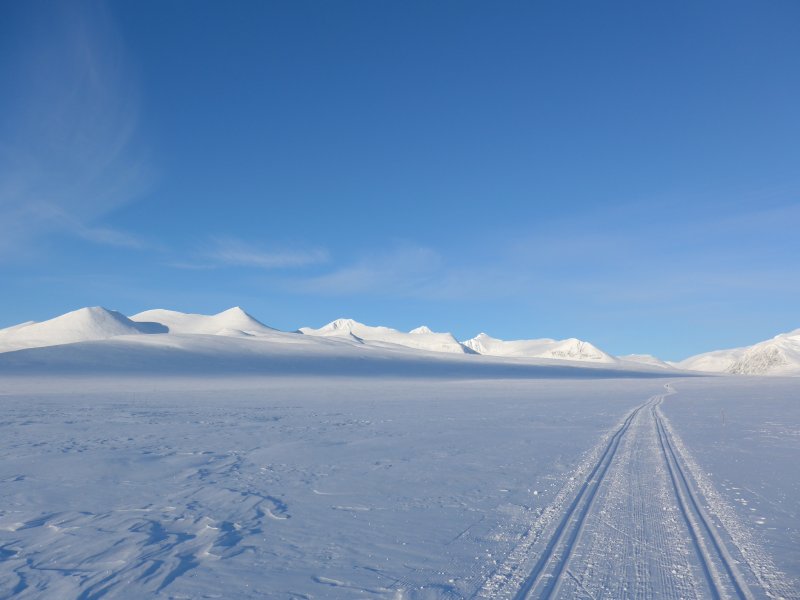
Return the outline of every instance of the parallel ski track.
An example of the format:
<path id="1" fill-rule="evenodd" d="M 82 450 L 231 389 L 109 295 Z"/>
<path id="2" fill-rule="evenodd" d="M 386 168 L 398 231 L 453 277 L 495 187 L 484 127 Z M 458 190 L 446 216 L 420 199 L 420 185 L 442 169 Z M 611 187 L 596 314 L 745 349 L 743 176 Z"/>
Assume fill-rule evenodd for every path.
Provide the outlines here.
<path id="1" fill-rule="evenodd" d="M 660 444 L 679 506 L 690 533 L 693 545 L 696 551 L 713 598 L 721 600 L 729 597 L 728 590 L 732 590 L 738 599 L 753 600 L 753 594 L 736 566 L 735 562 L 702 505 L 679 460 L 667 430 L 664 425 L 658 406 L 664 398 L 660 398 L 657 402 L 653 403 L 650 408 L 655 419 Z M 730 585 L 725 586 L 726 579 Z"/>
<path id="2" fill-rule="evenodd" d="M 630 412 L 623 423 L 610 439 L 600 458 L 581 486 L 574 499 L 564 514 L 536 564 L 515 595 L 513 600 L 523 600 L 534 597 L 543 599 L 550 598 L 557 589 L 560 578 L 564 574 L 572 552 L 583 529 L 585 521 L 600 486 L 613 460 L 622 439 L 639 412 L 646 407 L 651 407 L 664 396 L 655 396 Z M 535 596 L 531 594 L 540 590 Z"/>

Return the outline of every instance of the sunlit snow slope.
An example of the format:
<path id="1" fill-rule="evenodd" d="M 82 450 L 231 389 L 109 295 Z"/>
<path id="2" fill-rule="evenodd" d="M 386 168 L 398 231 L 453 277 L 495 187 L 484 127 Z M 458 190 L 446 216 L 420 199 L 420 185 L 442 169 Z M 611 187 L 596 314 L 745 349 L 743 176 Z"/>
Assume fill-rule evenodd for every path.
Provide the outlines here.
<path id="1" fill-rule="evenodd" d="M 791 332 L 778 335 L 771 339 L 746 347 L 714 351 L 690 357 L 676 364 L 680 369 L 737 374 L 760 375 L 800 375 L 800 328 Z"/>
<path id="2" fill-rule="evenodd" d="M 463 343 L 478 354 L 508 357 L 562 359 L 603 363 L 612 363 L 616 362 L 614 357 L 602 351 L 590 343 L 573 338 L 562 340 L 555 340 L 546 338 L 538 339 L 506 341 L 494 338 L 483 333 Z"/>
<path id="3" fill-rule="evenodd" d="M 668 363 L 652 355 L 646 354 L 632 354 L 620 356 L 618 358 L 623 361 L 631 362 L 648 365 L 655 366 L 666 369 L 673 369 L 674 367 Z"/>
<path id="4" fill-rule="evenodd" d="M 748 347 L 720 350 L 694 356 L 677 363 L 667 363 L 651 355 L 641 354 L 615 357 L 589 342 L 573 338 L 558 340 L 548 338 L 504 341 L 483 333 L 461 343 L 450 333 L 435 332 L 424 326 L 406 332 L 384 326 L 369 326 L 351 319 L 338 319 L 318 329 L 304 327 L 296 332 L 283 332 L 265 325 L 237 306 L 213 315 L 193 314 L 163 309 L 148 310 L 129 317 L 101 307 L 87 307 L 41 322 L 26 322 L 0 330 L 0 353 L 69 344 L 117 340 L 114 351 L 120 353 L 136 346 L 137 361 L 153 361 L 155 355 L 167 348 L 182 349 L 182 361 L 189 361 L 189 355 L 211 357 L 217 355 L 233 362 L 238 355 L 253 365 L 251 358 L 259 355 L 258 365 L 269 357 L 292 358 L 286 352 L 287 346 L 304 347 L 303 353 L 322 354 L 329 358 L 340 356 L 345 360 L 361 357 L 402 360 L 417 354 L 414 360 L 431 361 L 433 353 L 454 356 L 483 355 L 502 362 L 559 361 L 623 370 L 688 370 L 733 374 L 800 375 L 800 329 Z M 238 345 L 224 340 L 237 339 L 254 344 Z M 91 354 L 103 355 L 103 347 L 94 347 Z M 152 355 L 148 358 L 142 354 L 148 347 Z"/>
<path id="5" fill-rule="evenodd" d="M 341 337 L 347 339 L 356 339 L 371 344 L 392 344 L 415 349 L 462 354 L 469 351 L 449 333 L 437 333 L 424 326 L 419 327 L 407 333 L 386 327 L 378 326 L 369 326 L 350 319 L 338 319 L 318 329 L 302 328 L 298 331 L 306 335 L 328 337 Z"/>
<path id="6" fill-rule="evenodd" d="M 86 307 L 46 321 L 25 323 L 0 330 L 0 352 L 37 347 L 59 345 L 85 341 L 106 339 L 118 336 L 146 334 L 166 332 L 167 328 L 157 323 L 138 323 L 117 312 L 100 307 Z"/>
<path id="7" fill-rule="evenodd" d="M 195 334 L 234 335 L 258 335 L 276 331 L 260 322 L 239 307 L 234 307 L 214 315 L 190 314 L 170 310 L 160 309 L 148 310 L 132 316 L 131 320 L 137 322 L 152 322 L 160 324 L 166 327 L 170 333 Z"/>

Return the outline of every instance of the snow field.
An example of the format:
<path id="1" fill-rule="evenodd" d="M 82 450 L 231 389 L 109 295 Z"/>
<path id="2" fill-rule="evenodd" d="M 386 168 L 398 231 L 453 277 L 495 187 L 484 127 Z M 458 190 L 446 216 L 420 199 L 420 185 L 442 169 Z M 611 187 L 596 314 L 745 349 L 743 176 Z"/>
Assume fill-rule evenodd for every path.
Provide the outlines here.
<path id="1" fill-rule="evenodd" d="M 30 383 L 31 392 L 2 396 L 0 486 L 0 595 L 23 598 L 264 597 L 356 598 L 373 597 L 437 598 L 472 595 L 510 549 L 528 517 L 548 506 L 582 455 L 654 383 L 631 382 L 572 382 L 565 389 L 556 382 L 473 382 L 322 379 L 301 382 L 271 379 L 245 381 L 232 378 L 199 386 L 194 382 L 127 381 Z"/>
<path id="2" fill-rule="evenodd" d="M 656 379 L 549 379 L 545 370 L 539 380 L 491 380 L 324 377 L 114 377 L 86 379 L 51 377 L 0 380 L 0 595 L 5 598 L 411 598 L 710 598 L 797 598 L 798 552 L 797 436 L 800 426 L 795 380 L 722 378 L 672 379 L 673 395 Z M 760 490 L 762 501 L 741 502 L 743 489 Z M 725 431 L 709 416 L 726 409 Z M 765 458 L 781 470 L 757 468 Z"/>

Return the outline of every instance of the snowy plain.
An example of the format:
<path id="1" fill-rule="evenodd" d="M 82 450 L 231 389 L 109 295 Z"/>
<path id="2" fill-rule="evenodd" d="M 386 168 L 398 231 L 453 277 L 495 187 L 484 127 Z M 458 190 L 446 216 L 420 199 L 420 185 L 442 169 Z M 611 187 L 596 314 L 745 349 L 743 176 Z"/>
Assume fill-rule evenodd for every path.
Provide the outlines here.
<path id="1" fill-rule="evenodd" d="M 654 365 L 430 352 L 379 341 L 282 333 L 267 328 L 242 335 L 227 326 L 221 336 L 206 332 L 229 323 L 159 315 L 198 333 L 119 333 L 109 338 L 0 352 L 0 598 L 602 598 L 800 598 L 800 378 L 704 376 Z M 127 323 L 104 313 L 89 313 L 114 327 Z"/>

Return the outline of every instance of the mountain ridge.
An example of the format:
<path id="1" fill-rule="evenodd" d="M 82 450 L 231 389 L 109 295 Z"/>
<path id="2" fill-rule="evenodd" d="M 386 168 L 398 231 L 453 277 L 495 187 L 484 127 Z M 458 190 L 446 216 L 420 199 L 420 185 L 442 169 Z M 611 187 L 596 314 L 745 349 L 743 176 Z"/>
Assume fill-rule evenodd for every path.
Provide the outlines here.
<path id="1" fill-rule="evenodd" d="M 800 375 L 800 328 L 786 333 L 779 334 L 770 339 L 747 346 L 712 351 L 692 356 L 675 363 L 676 367 L 687 370 L 744 375 Z"/>
<path id="2" fill-rule="evenodd" d="M 504 340 L 483 333 L 462 342 L 448 332 L 436 332 L 424 324 L 407 332 L 388 327 L 367 325 L 351 318 L 336 319 L 317 329 L 304 327 L 294 332 L 283 332 L 264 324 L 238 306 L 210 315 L 187 313 L 165 309 L 147 310 L 128 317 L 116 311 L 96 306 L 81 308 L 41 322 L 29 321 L 0 329 L 0 353 L 24 349 L 113 339 L 118 337 L 164 335 L 180 340 L 179 346 L 191 345 L 197 335 L 260 341 L 266 343 L 296 344 L 314 340 L 334 345 L 329 347 L 358 346 L 405 351 L 419 351 L 442 354 L 477 354 L 505 359 L 543 359 L 587 364 L 616 365 L 625 368 L 642 366 L 656 369 L 744 375 L 800 375 L 800 328 L 752 345 L 701 353 L 676 362 L 667 362 L 647 354 L 613 356 L 589 342 L 576 338 L 557 339 L 547 338 Z"/>

